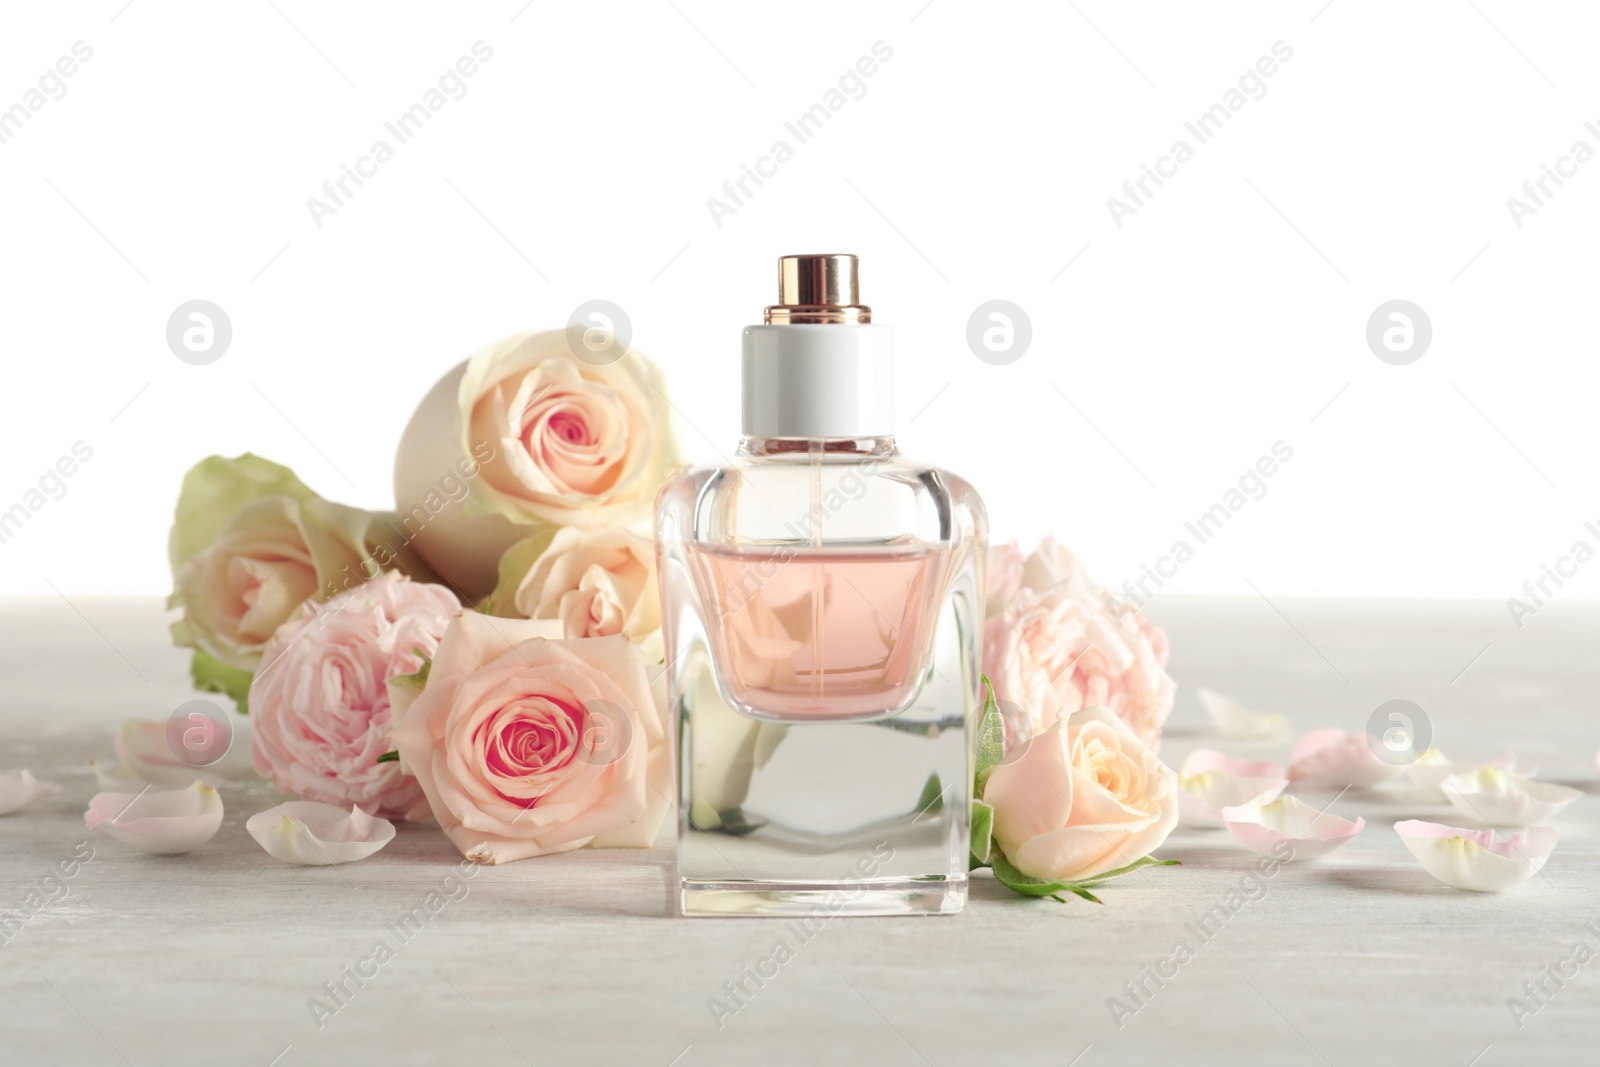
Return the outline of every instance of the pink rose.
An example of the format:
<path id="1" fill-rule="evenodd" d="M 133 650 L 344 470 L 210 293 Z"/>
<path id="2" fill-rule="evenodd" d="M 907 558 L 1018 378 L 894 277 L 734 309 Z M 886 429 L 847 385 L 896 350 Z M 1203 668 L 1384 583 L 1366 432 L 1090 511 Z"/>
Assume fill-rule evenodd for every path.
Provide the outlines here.
<path id="1" fill-rule="evenodd" d="M 652 844 L 669 804 L 671 766 L 664 720 L 665 693 L 650 683 L 640 651 L 623 636 L 566 640 L 557 621 L 494 619 L 469 610 L 450 623 L 422 687 L 412 678 L 395 679 L 390 688 L 397 712 L 393 735 L 404 765 L 415 774 L 443 831 L 468 859 L 491 864 L 585 847 L 646 847 Z"/>
<path id="2" fill-rule="evenodd" d="M 1054 724 L 993 769 L 984 787 L 983 800 L 994 808 L 993 838 L 1012 865 L 1030 877 L 1066 881 L 1083 879 L 1131 864 L 1146 856 L 1163 843 L 1179 819 L 1176 778 L 1115 714 L 1103 707 L 1087 707 Z"/>
<path id="3" fill-rule="evenodd" d="M 1033 552 L 1029 554 L 1022 566 L 1021 585 L 1041 593 L 1060 590 L 1087 600 L 1099 601 L 1100 597 L 1099 588 L 1089 576 L 1080 559 L 1052 535 L 1047 535 Z"/>
<path id="4" fill-rule="evenodd" d="M 309 602 L 271 637 L 249 692 L 253 768 L 284 792 L 342 807 L 356 806 L 381 818 L 425 819 L 429 811 L 420 786 L 393 761 L 379 763 L 377 758 L 390 750 L 391 705 L 386 680 L 415 672 L 423 663 L 416 650 L 431 655 L 460 604 L 448 588 L 415 582 L 390 572 L 320 604 Z"/>
<path id="5" fill-rule="evenodd" d="M 1009 744 L 1017 744 L 1050 728 L 1058 719 L 1095 704 L 1106 707 L 1127 723 L 1144 743 L 1155 749 L 1174 701 L 1176 685 L 1164 670 L 1169 651 L 1165 634 L 1137 613 L 1115 613 L 1109 601 L 1096 601 L 1073 594 L 1064 585 L 1048 593 L 1025 588 L 1002 613 L 986 622 L 983 661 L 1006 721 Z"/>
<path id="6" fill-rule="evenodd" d="M 991 546 L 988 550 L 986 572 L 985 617 L 992 617 L 1002 612 L 1007 604 L 1014 598 L 1021 588 L 1024 565 L 1024 558 L 1016 541 L 1011 541 L 1000 545 Z"/>
<path id="7" fill-rule="evenodd" d="M 680 462 L 662 373 L 636 349 L 598 359 L 581 346 L 575 351 L 565 330 L 511 336 L 481 350 L 439 382 L 422 401 L 406 429 L 396 457 L 395 485 L 400 521 L 413 536 L 418 552 L 474 601 L 491 592 L 497 581 L 496 563 L 506 548 L 540 530 L 559 525 L 595 529 L 649 520 L 659 486 Z M 446 476 L 454 492 L 439 493 Z"/>

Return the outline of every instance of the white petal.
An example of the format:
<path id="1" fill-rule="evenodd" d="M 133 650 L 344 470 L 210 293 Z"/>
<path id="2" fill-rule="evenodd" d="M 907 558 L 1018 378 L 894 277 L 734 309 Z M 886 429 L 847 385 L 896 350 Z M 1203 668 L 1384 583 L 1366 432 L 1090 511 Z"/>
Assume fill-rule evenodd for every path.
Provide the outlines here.
<path id="1" fill-rule="evenodd" d="M 0 816 L 21 812 L 41 800 L 59 793 L 58 785 L 37 780 L 27 769 L 17 771 L 0 772 Z"/>
<path id="2" fill-rule="evenodd" d="M 1464 829 L 1418 820 L 1408 820 L 1395 823 L 1395 829 L 1411 853 L 1429 873 L 1441 881 L 1456 888 L 1486 892 L 1504 891 L 1523 883 L 1542 867 L 1555 847 L 1557 836 L 1553 828 L 1539 827 L 1513 834 L 1503 841 L 1496 841 L 1494 832 Z"/>
<path id="3" fill-rule="evenodd" d="M 396 836 L 392 822 L 369 815 L 357 806 L 348 811 L 334 805 L 304 801 L 292 801 L 277 805 L 253 816 L 246 822 L 246 829 L 271 856 L 286 862 L 305 865 L 329 865 L 361 860 L 379 851 Z"/>
<path id="4" fill-rule="evenodd" d="M 1282 714 L 1256 712 L 1221 694 L 1202 688 L 1197 694 L 1215 729 L 1225 737 L 1240 739 L 1270 739 L 1280 737 L 1287 733 L 1287 722 Z"/>
<path id="5" fill-rule="evenodd" d="M 1413 762 L 1406 767 L 1407 774 L 1414 783 L 1442 799 L 1446 799 L 1442 787 L 1445 780 L 1452 776 L 1476 770 L 1478 765 L 1451 761 L 1439 749 L 1431 748 L 1424 752 Z M 1532 777 L 1538 773 L 1538 767 L 1520 760 L 1511 752 L 1501 752 L 1490 761 L 1491 766 L 1504 770 L 1512 771 L 1523 777 Z"/>
<path id="6" fill-rule="evenodd" d="M 1278 796 L 1288 784 L 1287 779 L 1280 777 L 1248 776 L 1232 774 L 1217 770 L 1209 770 L 1194 774 L 1179 775 L 1178 782 L 1180 788 L 1177 796 L 1180 814 L 1185 826 L 1221 828 L 1224 824 L 1221 809 L 1242 805 L 1254 800 L 1270 801 Z"/>
<path id="7" fill-rule="evenodd" d="M 1229 831 L 1252 851 L 1286 861 L 1318 858 L 1339 848 L 1365 826 L 1362 818 L 1351 821 L 1323 812 L 1291 795 L 1268 801 L 1253 801 L 1247 804 L 1223 809 L 1221 815 Z"/>
<path id="8" fill-rule="evenodd" d="M 177 854 L 191 851 L 207 843 L 220 829 L 224 812 L 222 801 L 215 789 L 195 779 L 187 788 L 165 791 L 148 788 L 140 793 L 103 792 L 92 798 L 84 819 L 89 830 L 100 830 L 131 847 L 153 854 Z"/>
<path id="9" fill-rule="evenodd" d="M 1584 794 L 1579 790 L 1554 784 L 1529 780 L 1515 773 L 1490 766 L 1485 766 L 1446 778 L 1441 788 L 1453 807 L 1471 820 L 1494 827 L 1517 828 L 1544 824 Z"/>

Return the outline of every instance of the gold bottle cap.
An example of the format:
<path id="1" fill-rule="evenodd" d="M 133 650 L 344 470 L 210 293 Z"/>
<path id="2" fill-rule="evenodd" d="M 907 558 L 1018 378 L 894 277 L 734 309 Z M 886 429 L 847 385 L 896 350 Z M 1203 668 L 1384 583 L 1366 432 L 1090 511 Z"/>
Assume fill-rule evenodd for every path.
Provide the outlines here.
<path id="1" fill-rule="evenodd" d="M 858 260 L 854 254 L 810 254 L 782 256 L 778 261 L 779 303 L 765 309 L 764 320 L 766 324 L 811 324 L 826 323 L 863 324 L 871 322 L 871 308 L 859 303 Z"/>

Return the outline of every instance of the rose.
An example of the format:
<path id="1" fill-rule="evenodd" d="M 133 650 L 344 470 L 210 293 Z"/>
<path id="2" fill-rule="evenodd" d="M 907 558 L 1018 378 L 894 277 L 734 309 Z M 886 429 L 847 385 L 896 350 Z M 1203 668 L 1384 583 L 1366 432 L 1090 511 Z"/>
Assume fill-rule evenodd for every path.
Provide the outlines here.
<path id="1" fill-rule="evenodd" d="M 199 688 L 225 692 L 241 702 L 265 645 L 276 629 L 308 598 L 324 599 L 393 567 L 425 580 L 430 574 L 395 535 L 391 515 L 363 511 L 326 501 L 307 488 L 289 469 L 248 453 L 232 459 L 212 455 L 185 474 L 168 546 L 175 585 L 167 606 L 182 609 L 183 617 L 171 627 L 175 644 L 196 649 L 192 671 Z"/>
<path id="2" fill-rule="evenodd" d="M 1016 541 L 1010 541 L 1001 545 L 991 546 L 988 551 L 986 573 L 985 616 L 990 617 L 999 614 L 1021 589 L 1024 566 L 1024 558 Z"/>
<path id="3" fill-rule="evenodd" d="M 529 527 L 571 526 L 592 529 L 624 525 L 648 518 L 658 488 L 679 461 L 662 374 L 646 357 L 631 349 L 603 366 L 580 358 L 569 346 L 565 330 L 510 336 L 481 350 L 443 378 L 423 400 L 406 429 L 396 458 L 395 487 L 400 513 L 411 514 L 426 499 L 431 519 L 416 532 L 418 552 L 470 597 L 485 596 L 496 584 L 496 562 L 507 548 L 530 535 Z M 482 465 L 461 499 L 428 497 L 440 473 L 470 455 L 477 456 Z"/>
<path id="4" fill-rule="evenodd" d="M 985 623 L 983 664 L 1005 717 L 1009 742 L 1019 743 L 1049 728 L 1058 718 L 1092 705 L 1104 705 L 1125 721 L 1143 742 L 1154 748 L 1159 744 L 1162 725 L 1172 709 L 1176 686 L 1164 669 L 1169 653 L 1166 634 L 1135 613 L 1116 615 L 1108 606 L 1077 597 L 1065 585 L 1047 593 L 1025 588 L 1002 613 Z"/>
<path id="5" fill-rule="evenodd" d="M 404 767 L 415 775 L 445 833 L 468 859 L 491 864 L 584 847 L 646 847 L 653 843 L 670 801 L 671 766 L 664 720 L 665 694 L 647 679 L 645 663 L 637 647 L 621 636 L 572 640 L 560 638 L 560 624 L 553 620 L 503 620 L 465 611 L 450 624 L 427 670 L 389 682 L 395 718 L 392 734 Z"/>
<path id="6" fill-rule="evenodd" d="M 1047 535 L 1023 563 L 1020 584 L 1039 592 L 1045 592 L 1059 589 L 1087 600 L 1100 601 L 1099 588 L 1090 578 L 1086 569 L 1078 557 L 1052 535 Z"/>
<path id="7" fill-rule="evenodd" d="M 644 647 L 649 661 L 660 660 L 661 610 L 652 540 L 624 528 L 587 531 L 568 527 L 557 532 L 552 540 L 538 536 L 516 544 L 501 557 L 501 581 L 485 605 L 485 612 L 512 617 L 559 620 L 564 638 L 575 638 L 621 635 Z"/>
<path id="8" fill-rule="evenodd" d="M 1178 821 L 1176 777 L 1114 713 L 1104 707 L 1088 707 L 1054 724 L 992 770 L 983 789 L 983 800 L 993 808 L 993 838 L 1013 867 L 1033 878 L 1068 881 L 1084 879 L 1137 862 L 1162 844 Z"/>
<path id="9" fill-rule="evenodd" d="M 262 665 L 250 687 L 253 767 L 284 792 L 344 808 L 355 806 L 380 817 L 419 820 L 428 816 L 428 804 L 418 783 L 394 762 L 377 762 L 390 748 L 391 704 L 386 683 L 389 678 L 414 673 L 422 664 L 422 655 L 433 655 L 450 619 L 461 610 L 458 599 L 444 586 L 414 582 L 391 572 L 319 604 L 308 602 L 264 647 Z"/>

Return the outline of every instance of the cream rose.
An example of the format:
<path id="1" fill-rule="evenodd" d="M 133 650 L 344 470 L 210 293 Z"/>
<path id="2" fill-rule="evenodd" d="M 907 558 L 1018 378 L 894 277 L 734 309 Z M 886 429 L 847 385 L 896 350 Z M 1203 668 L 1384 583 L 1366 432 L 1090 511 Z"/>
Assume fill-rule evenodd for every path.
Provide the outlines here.
<path id="1" fill-rule="evenodd" d="M 656 578 L 656 558 L 652 539 L 623 528 L 587 531 L 569 527 L 558 531 L 553 539 L 537 538 L 516 544 L 501 558 L 501 582 L 484 606 L 489 613 L 514 617 L 560 621 L 566 638 L 623 636 L 646 649 L 647 660 L 660 660 L 661 607 Z"/>
<path id="2" fill-rule="evenodd" d="M 613 362 L 601 364 L 584 359 L 569 346 L 566 330 L 515 335 L 482 349 L 440 381 L 424 399 L 405 430 L 396 458 L 395 487 L 399 515 L 407 519 L 419 552 L 468 597 L 479 599 L 496 586 L 496 562 L 511 545 L 531 535 L 529 527 L 573 526 L 591 530 L 647 520 L 660 485 L 679 461 L 662 374 L 646 357 L 631 349 Z M 464 461 L 473 466 L 463 494 L 440 495 L 438 484 Z"/>
<path id="3" fill-rule="evenodd" d="M 389 682 L 394 739 L 404 769 L 416 776 L 443 831 L 468 859 L 491 864 L 585 847 L 648 847 L 654 840 L 670 801 L 671 773 L 662 688 L 649 682 L 641 652 L 623 636 L 564 640 L 558 621 L 494 619 L 469 610 L 449 625 L 424 680 L 409 675 Z"/>
<path id="4" fill-rule="evenodd" d="M 1053 725 L 992 770 L 984 787 L 983 800 L 993 808 L 993 838 L 1011 865 L 1029 877 L 1061 881 L 1081 880 L 1137 862 L 1162 844 L 1178 821 L 1177 779 L 1114 713 L 1103 707 L 1088 707 Z"/>
<path id="5" fill-rule="evenodd" d="M 242 699 L 266 641 L 307 599 L 324 600 L 388 569 L 398 569 L 425 581 L 432 576 L 406 548 L 390 516 L 327 502 L 307 488 L 289 469 L 247 453 L 231 460 L 217 455 L 197 463 L 185 476 L 168 545 L 175 587 L 167 606 L 182 610 L 184 616 L 171 627 L 174 643 L 197 650 L 194 672 L 197 684 Z"/>

